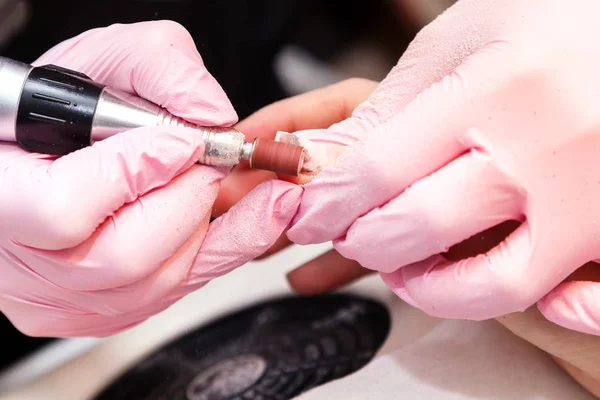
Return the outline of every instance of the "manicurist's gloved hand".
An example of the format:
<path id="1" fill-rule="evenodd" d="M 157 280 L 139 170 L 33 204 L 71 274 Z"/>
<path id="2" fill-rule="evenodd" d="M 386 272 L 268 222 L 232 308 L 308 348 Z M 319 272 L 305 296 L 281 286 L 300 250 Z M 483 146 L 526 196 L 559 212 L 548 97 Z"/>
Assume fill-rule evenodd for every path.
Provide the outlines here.
<path id="1" fill-rule="evenodd" d="M 365 100 L 378 84 L 374 82 L 352 79 L 272 104 L 255 113 L 239 125 L 248 135 L 264 135 L 271 138 L 277 130 L 314 129 L 334 123 L 349 117 L 356 106 Z M 600 337 L 565 329 L 545 319 L 535 305 L 523 313 L 519 312 L 499 317 L 498 321 L 518 336 L 538 347 L 550 355 L 575 379 L 595 395 L 600 395 L 600 366 L 598 362 L 600 355 Z M 375 271 L 362 268 L 357 262 L 343 257 L 334 249 L 296 268 L 287 277 L 293 290 L 302 294 L 317 294 L 332 291 Z M 452 247 L 444 255 L 446 259 L 455 261 L 484 253 L 498 243 L 517 227 L 519 222 L 509 221 L 472 237 Z M 238 190 L 242 181 L 249 185 L 257 185 L 261 178 L 270 179 L 264 171 L 258 171 L 239 168 L 224 179 L 220 195 L 223 206 L 244 196 Z M 571 282 L 600 282 L 600 269 L 596 263 L 588 263 L 565 280 Z M 326 145 L 331 144 L 331 150 L 335 150 L 335 136 L 327 136 L 327 130 L 313 131 L 312 140 Z M 270 251 L 275 251 L 287 244 L 283 236 Z M 306 176 L 301 179 L 305 181 L 315 177 Z"/>
<path id="2" fill-rule="evenodd" d="M 205 148 L 200 135 L 192 129 L 159 127 L 130 130 L 60 158 L 28 153 L 13 144 L 0 142 L 0 309 L 22 332 L 34 336 L 102 336 L 114 333 L 139 323 L 166 308 L 185 295 L 261 254 L 273 244 L 287 226 L 296 210 L 301 190 L 290 184 L 278 181 L 268 182 L 257 188 L 213 223 L 208 223 L 221 180 L 228 171 L 195 164 Z M 83 72 L 99 82 L 138 95 L 161 105 L 177 116 L 208 126 L 230 126 L 238 119 L 224 92 L 204 66 L 191 37 L 182 26 L 167 21 L 112 26 L 89 31 L 55 47 L 37 61 L 36 65 L 51 63 Z"/>
<path id="3" fill-rule="evenodd" d="M 600 335 L 600 284 L 589 282 L 563 282 L 567 277 L 586 262 L 600 258 L 600 175 L 597 158 L 600 153 L 600 75 L 600 50 L 597 45 L 600 29 L 597 20 L 600 4 L 593 0 L 562 1 L 558 0 L 461 0 L 420 33 L 395 68 L 366 103 L 360 106 L 351 118 L 324 131 L 298 132 L 304 138 L 337 142 L 346 152 L 306 185 L 299 212 L 287 236 L 300 245 L 332 240 L 340 254 L 382 274 L 387 284 L 402 298 L 434 316 L 483 320 L 526 309 L 536 303 L 547 318 L 565 327 Z M 485 254 L 452 262 L 441 255 L 453 245 L 509 219 L 523 222 L 512 234 Z"/>

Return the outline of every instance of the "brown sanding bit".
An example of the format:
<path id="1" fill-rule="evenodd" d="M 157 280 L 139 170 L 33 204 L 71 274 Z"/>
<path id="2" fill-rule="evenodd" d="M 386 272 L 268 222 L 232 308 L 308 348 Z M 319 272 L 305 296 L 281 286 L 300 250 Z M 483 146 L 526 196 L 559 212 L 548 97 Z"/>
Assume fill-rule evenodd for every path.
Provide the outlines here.
<path id="1" fill-rule="evenodd" d="M 293 176 L 298 176 L 302 169 L 304 161 L 304 148 L 297 145 L 277 141 L 256 139 L 253 144 L 252 152 L 249 159 L 250 167 L 272 171 L 279 174 Z"/>

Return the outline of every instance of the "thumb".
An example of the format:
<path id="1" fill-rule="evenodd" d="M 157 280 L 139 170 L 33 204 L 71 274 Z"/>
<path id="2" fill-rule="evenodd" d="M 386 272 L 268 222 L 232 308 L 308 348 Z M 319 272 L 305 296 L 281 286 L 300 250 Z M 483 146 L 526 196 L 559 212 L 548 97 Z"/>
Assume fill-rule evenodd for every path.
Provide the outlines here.
<path id="1" fill-rule="evenodd" d="M 593 335 L 600 335 L 600 284 L 596 281 L 571 281 L 562 283 L 552 290 L 551 292 L 538 302 L 538 308 L 547 319 L 559 325 L 569 329 Z"/>
<path id="2" fill-rule="evenodd" d="M 256 258 L 272 247 L 288 226 L 296 212 L 302 193 L 302 188 L 287 182 L 277 180 L 273 180 L 262 184 L 251 192 L 225 214 L 211 224 L 187 284 L 183 290 L 190 291 L 215 278 L 219 277 L 244 264 Z"/>
<path id="3" fill-rule="evenodd" d="M 40 65 L 51 63 L 87 74 L 96 81 L 125 92 L 138 95 L 163 107 L 173 114 L 192 122 L 205 126 L 230 126 L 237 122 L 237 115 L 222 88 L 207 70 L 190 34 L 182 25 L 171 21 L 154 21 L 126 25 L 116 24 L 105 28 L 93 29 L 60 44 L 49 51 L 33 64 Z"/>

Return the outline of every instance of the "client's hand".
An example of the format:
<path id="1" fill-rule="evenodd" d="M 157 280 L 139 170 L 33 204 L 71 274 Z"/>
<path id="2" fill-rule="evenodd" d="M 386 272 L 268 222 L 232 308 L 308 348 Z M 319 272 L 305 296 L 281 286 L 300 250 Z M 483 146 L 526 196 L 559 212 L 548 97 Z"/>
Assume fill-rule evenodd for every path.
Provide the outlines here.
<path id="1" fill-rule="evenodd" d="M 264 108 L 252 115 L 237 126 L 250 140 L 256 137 L 273 138 L 278 131 L 294 132 L 300 130 L 327 128 L 332 125 L 348 118 L 356 107 L 367 99 L 377 86 L 376 82 L 360 79 L 351 79 L 333 85 L 275 103 Z M 300 293 L 309 294 L 332 290 L 372 272 L 361 267 L 358 263 L 344 258 L 336 251 L 332 251 L 298 268 L 290 274 L 289 279 L 293 288 Z M 225 212 L 248 192 L 261 183 L 275 177 L 272 172 L 250 169 L 245 165 L 240 165 L 222 181 L 218 198 L 213 211 L 213 218 Z M 288 246 L 290 242 L 284 233 L 278 241 L 263 257 L 270 255 Z M 323 269 L 326 265 L 327 275 L 323 275 Z"/>

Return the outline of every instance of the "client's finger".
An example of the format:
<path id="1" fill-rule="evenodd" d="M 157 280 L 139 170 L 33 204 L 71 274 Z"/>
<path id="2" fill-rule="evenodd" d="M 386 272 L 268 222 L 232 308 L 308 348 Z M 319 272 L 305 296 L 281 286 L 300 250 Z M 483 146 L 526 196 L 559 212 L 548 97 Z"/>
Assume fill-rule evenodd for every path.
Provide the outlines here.
<path id="1" fill-rule="evenodd" d="M 567 282 L 563 282 L 538 302 L 538 308 L 547 319 L 566 328 L 596 336 L 600 335 L 600 299 L 599 266 L 595 263 L 588 263 L 580 271 L 570 277 Z"/>
<path id="2" fill-rule="evenodd" d="M 362 267 L 355 261 L 344 258 L 336 250 L 332 250 L 320 256 L 299 267 L 288 274 L 287 278 L 290 285 L 295 292 L 306 295 L 310 295 L 333 291 L 337 289 L 353 282 L 360 278 L 375 272 L 366 269 Z"/>
<path id="3" fill-rule="evenodd" d="M 293 132 L 298 130 L 326 128 L 351 116 L 353 110 L 367 98 L 377 86 L 377 82 L 361 79 L 351 79 L 274 103 L 258 111 L 238 124 L 236 128 L 245 134 L 248 140 L 253 140 L 258 137 L 273 139 L 278 131 Z M 213 217 L 218 217 L 224 213 L 250 191 L 261 183 L 277 177 L 274 173 L 267 171 L 253 170 L 248 167 L 246 162 L 236 167 L 222 182 L 222 186 L 213 211 Z M 290 178 L 280 177 L 288 180 Z"/>
<path id="4" fill-rule="evenodd" d="M 309 129 L 324 129 L 334 124 L 342 121 L 350 117 L 356 107 L 366 100 L 375 89 L 379 83 L 369 80 L 356 78 L 347 80 L 274 103 L 258 111 L 238 124 L 238 128 L 251 140 L 257 137 L 266 137 L 273 138 L 278 131 L 292 132 Z"/>
<path id="5" fill-rule="evenodd" d="M 600 337 L 582 333 L 559 326 L 547 320 L 537 307 L 531 307 L 524 312 L 514 313 L 497 318 L 499 322 L 515 334 L 533 344 L 549 354 L 565 361 L 580 369 L 596 379 L 600 379 L 600 364 L 598 360 L 600 356 Z"/>

